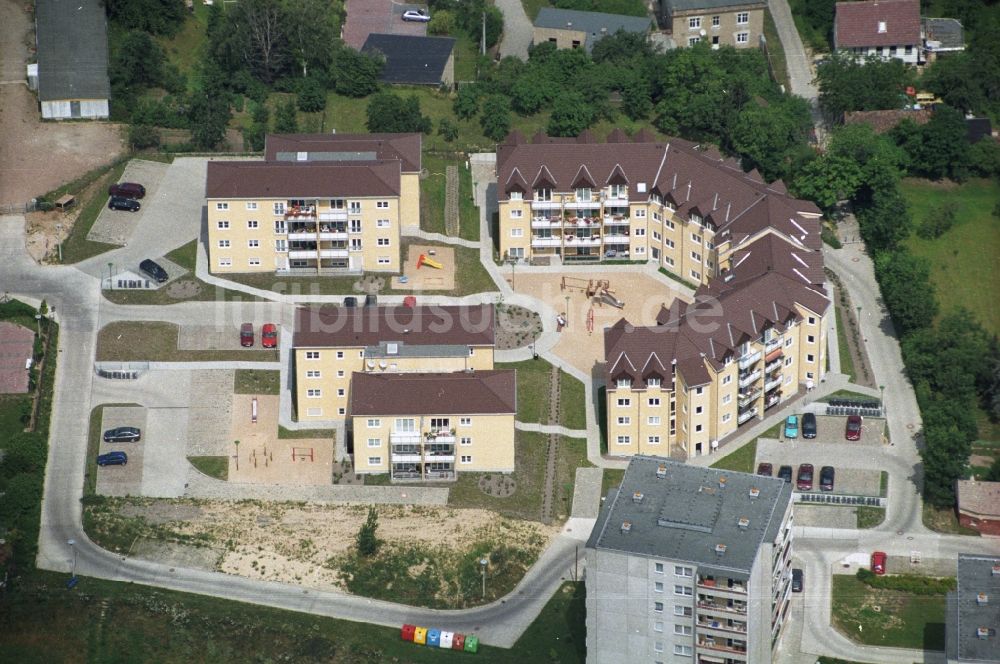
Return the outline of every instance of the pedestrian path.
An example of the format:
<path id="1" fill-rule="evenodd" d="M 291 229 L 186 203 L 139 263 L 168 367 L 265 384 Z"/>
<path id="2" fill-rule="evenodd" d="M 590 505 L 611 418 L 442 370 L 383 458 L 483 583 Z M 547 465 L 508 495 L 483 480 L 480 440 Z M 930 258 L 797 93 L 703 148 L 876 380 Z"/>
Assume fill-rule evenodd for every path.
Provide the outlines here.
<path id="1" fill-rule="evenodd" d="M 570 429 L 561 425 L 530 423 L 515 421 L 515 428 L 518 430 L 548 434 L 574 438 L 583 438 L 587 437 L 587 431 L 578 429 Z"/>

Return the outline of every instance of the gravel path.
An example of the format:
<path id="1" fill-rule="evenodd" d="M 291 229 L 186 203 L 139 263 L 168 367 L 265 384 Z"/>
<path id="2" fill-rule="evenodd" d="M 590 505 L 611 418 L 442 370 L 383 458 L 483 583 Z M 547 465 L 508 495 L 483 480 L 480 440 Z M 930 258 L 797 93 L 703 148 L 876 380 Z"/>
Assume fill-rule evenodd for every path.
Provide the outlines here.
<path id="1" fill-rule="evenodd" d="M 501 57 L 511 56 L 526 60 L 528 56 L 528 49 L 531 44 L 533 27 L 531 22 L 525 12 L 521 0 L 496 0 L 495 4 L 501 11 L 504 17 L 503 34 L 499 49 Z"/>

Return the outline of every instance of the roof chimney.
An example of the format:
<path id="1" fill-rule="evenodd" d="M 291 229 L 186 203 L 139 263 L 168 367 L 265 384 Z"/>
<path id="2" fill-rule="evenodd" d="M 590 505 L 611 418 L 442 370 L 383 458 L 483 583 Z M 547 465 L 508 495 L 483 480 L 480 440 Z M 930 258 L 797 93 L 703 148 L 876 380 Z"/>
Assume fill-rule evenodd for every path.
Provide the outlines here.
<path id="1" fill-rule="evenodd" d="M 981 626 L 977 628 L 977 637 L 980 639 L 985 639 L 989 638 L 991 631 L 989 627 L 985 626 Z"/>
<path id="2" fill-rule="evenodd" d="M 639 491 L 635 491 L 632 498 L 634 503 L 638 504 L 642 503 L 644 497 L 643 493 Z"/>
<path id="3" fill-rule="evenodd" d="M 744 516 L 740 516 L 738 520 L 738 527 L 742 530 L 747 530 L 749 526 L 750 522 L 749 518 Z"/>
<path id="4" fill-rule="evenodd" d="M 727 545 L 722 543 L 717 543 L 714 548 L 716 554 L 720 557 L 724 555 L 727 549 Z"/>
<path id="5" fill-rule="evenodd" d="M 718 484 L 720 489 L 725 489 L 727 481 L 727 477 L 725 476 L 720 476 L 718 480 Z"/>
<path id="6" fill-rule="evenodd" d="M 666 465 L 662 463 L 658 465 L 656 472 L 656 477 L 659 479 L 666 479 L 666 472 L 667 468 Z"/>
<path id="7" fill-rule="evenodd" d="M 621 532 L 624 534 L 630 532 L 632 524 L 630 521 L 626 520 L 622 522 L 621 528 Z"/>
<path id="8" fill-rule="evenodd" d="M 692 182 L 690 179 L 687 186 L 687 189 L 686 202 L 690 200 L 691 191 L 692 187 Z"/>
<path id="9" fill-rule="evenodd" d="M 750 488 L 749 492 L 749 496 L 750 500 L 754 500 L 760 497 L 760 489 L 754 486 Z"/>
<path id="10" fill-rule="evenodd" d="M 982 606 L 988 604 L 988 597 L 987 593 L 981 592 L 977 594 L 977 604 Z"/>

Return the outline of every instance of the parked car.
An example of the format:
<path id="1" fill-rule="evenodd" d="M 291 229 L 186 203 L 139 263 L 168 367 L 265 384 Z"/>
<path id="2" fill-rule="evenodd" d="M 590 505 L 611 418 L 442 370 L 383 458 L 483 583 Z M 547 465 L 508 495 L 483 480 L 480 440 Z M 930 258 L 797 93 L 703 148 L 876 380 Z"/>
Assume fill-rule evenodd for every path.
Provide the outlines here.
<path id="1" fill-rule="evenodd" d="M 793 470 L 791 465 L 782 465 L 779 469 L 777 477 L 785 481 L 790 483 L 792 479 Z"/>
<path id="2" fill-rule="evenodd" d="M 798 469 L 796 483 L 798 490 L 803 491 L 811 491 L 813 487 L 813 476 L 814 468 L 812 464 L 801 464 Z"/>
<path id="3" fill-rule="evenodd" d="M 126 182 L 113 184 L 110 186 L 108 192 L 109 196 L 115 196 L 134 199 L 140 199 L 144 197 L 146 193 L 144 186 L 138 183 Z"/>
<path id="4" fill-rule="evenodd" d="M 803 439 L 812 439 L 817 437 L 817 424 L 816 415 L 813 413 L 806 413 L 802 415 L 801 429 Z"/>
<path id="5" fill-rule="evenodd" d="M 792 570 L 791 591 L 797 593 L 803 591 L 803 570 L 797 568 L 793 568 Z"/>
<path id="6" fill-rule="evenodd" d="M 792 439 L 797 438 L 798 432 L 798 419 L 796 415 L 791 415 L 787 417 L 785 424 L 784 431 L 785 438 Z"/>
<path id="7" fill-rule="evenodd" d="M 406 21 L 423 22 L 430 22 L 430 17 L 426 10 L 420 9 L 416 9 L 412 10 L 405 10 L 402 15 L 402 20 Z"/>
<path id="8" fill-rule="evenodd" d="M 262 326 L 261 335 L 261 343 L 264 348 L 275 348 L 278 344 L 278 337 L 276 325 L 272 323 L 267 323 Z"/>
<path id="9" fill-rule="evenodd" d="M 103 437 L 104 442 L 138 442 L 141 438 L 141 432 L 139 428 L 127 426 L 123 426 L 110 429 L 104 432 Z"/>
<path id="10" fill-rule="evenodd" d="M 117 465 L 127 465 L 127 453 L 120 451 L 113 451 L 98 456 L 96 460 L 98 466 Z"/>
<path id="11" fill-rule="evenodd" d="M 851 441 L 856 441 L 860 440 L 863 420 L 861 416 L 857 415 L 850 415 L 847 419 L 845 433 L 846 440 Z"/>
<path id="12" fill-rule="evenodd" d="M 112 196 L 109 201 L 108 208 L 114 210 L 123 210 L 133 212 L 139 211 L 142 205 L 135 199 L 118 196 Z"/>
<path id="13" fill-rule="evenodd" d="M 366 307 L 372 307 L 377 305 L 377 296 L 374 294 L 368 294 L 365 296 L 364 305 Z"/>
<path id="14" fill-rule="evenodd" d="M 771 477 L 773 473 L 773 467 L 771 463 L 760 463 L 757 468 L 757 475 Z"/>
<path id="15" fill-rule="evenodd" d="M 240 343 L 242 347 L 252 347 L 254 344 L 254 329 L 252 323 L 245 323 L 241 325 L 240 332 Z"/>
<path id="16" fill-rule="evenodd" d="M 170 278 L 166 270 L 156 262 L 150 259 L 145 259 L 139 264 L 139 270 L 146 274 L 159 283 L 164 283 Z"/>
<path id="17" fill-rule="evenodd" d="M 820 488 L 824 491 L 831 491 L 834 489 L 835 479 L 835 469 L 831 466 L 822 466 L 820 473 Z"/>
<path id="18" fill-rule="evenodd" d="M 871 571 L 877 575 L 884 575 L 886 571 L 887 556 L 886 552 L 874 551 L 871 557 Z"/>
<path id="19" fill-rule="evenodd" d="M 353 296 L 349 296 L 344 298 L 344 306 L 347 308 L 354 308 L 358 306 L 358 301 L 356 297 Z"/>

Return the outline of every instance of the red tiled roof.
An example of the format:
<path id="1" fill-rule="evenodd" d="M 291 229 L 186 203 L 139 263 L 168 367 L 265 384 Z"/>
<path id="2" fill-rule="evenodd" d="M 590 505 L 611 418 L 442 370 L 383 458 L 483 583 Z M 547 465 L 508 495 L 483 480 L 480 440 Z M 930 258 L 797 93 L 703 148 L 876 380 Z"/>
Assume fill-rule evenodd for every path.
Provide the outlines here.
<path id="1" fill-rule="evenodd" d="M 350 196 L 399 196 L 400 186 L 400 161 L 374 162 L 272 162 L 250 161 L 210 161 L 207 166 L 206 197 L 210 199 L 243 198 L 324 198 Z"/>
<path id="2" fill-rule="evenodd" d="M 911 45 L 919 45 L 921 35 L 920 4 L 919 0 L 877 0 L 869 2 L 837 2 L 834 32 L 835 48 L 869 47 Z"/>
<path id="3" fill-rule="evenodd" d="M 293 347 L 364 347 L 377 345 L 381 342 L 403 342 L 408 345 L 451 345 L 492 346 L 494 342 L 494 310 L 491 304 L 468 306 L 420 306 L 411 308 L 404 306 L 305 308 L 296 309 Z"/>
<path id="4" fill-rule="evenodd" d="M 350 414 L 358 416 L 443 415 L 510 414 L 517 412 L 515 370 L 487 370 L 445 373 L 353 373 L 351 380 L 351 399 Z"/>
<path id="5" fill-rule="evenodd" d="M 22 394 L 28 392 L 29 384 L 29 372 L 26 367 L 27 360 L 32 357 L 35 334 L 33 330 L 10 322 L 0 322 L 0 394 Z"/>
<path id="6" fill-rule="evenodd" d="M 957 480 L 957 500 L 959 512 L 982 519 L 1000 519 L 1000 482 Z"/>

